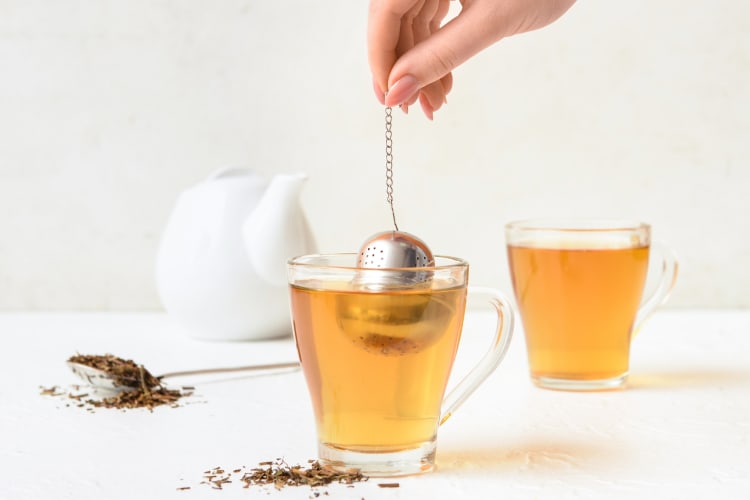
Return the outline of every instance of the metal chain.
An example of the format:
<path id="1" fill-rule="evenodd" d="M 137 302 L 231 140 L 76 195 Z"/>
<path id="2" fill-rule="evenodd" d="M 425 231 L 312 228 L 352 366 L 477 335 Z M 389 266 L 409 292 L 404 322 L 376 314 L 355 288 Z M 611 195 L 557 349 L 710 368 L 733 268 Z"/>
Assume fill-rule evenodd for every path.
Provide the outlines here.
<path id="1" fill-rule="evenodd" d="M 395 229 L 397 231 L 399 230 L 397 225 L 393 200 L 393 152 L 392 129 L 392 107 L 385 107 L 385 149 L 386 185 L 386 200 L 389 204 Z"/>

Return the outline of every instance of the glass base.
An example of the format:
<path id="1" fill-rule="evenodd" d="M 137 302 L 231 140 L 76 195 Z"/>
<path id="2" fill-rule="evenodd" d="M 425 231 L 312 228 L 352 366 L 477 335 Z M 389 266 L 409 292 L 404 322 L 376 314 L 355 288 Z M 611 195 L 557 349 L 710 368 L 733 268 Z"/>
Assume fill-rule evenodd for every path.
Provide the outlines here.
<path id="1" fill-rule="evenodd" d="M 425 442 L 418 447 L 396 452 L 392 451 L 381 451 L 377 449 L 365 451 L 360 450 L 354 451 L 337 447 L 324 443 L 319 444 L 319 460 L 321 464 L 337 471 L 344 472 L 357 469 L 364 475 L 370 477 L 389 477 L 419 474 L 432 471 L 435 467 L 436 441 Z"/>
<path id="2" fill-rule="evenodd" d="M 532 382 L 538 387 L 546 389 L 566 391 L 597 391 L 616 390 L 624 388 L 628 377 L 628 373 L 616 377 L 605 379 L 595 379 L 591 380 L 583 379 L 567 379 L 533 375 L 531 376 Z"/>

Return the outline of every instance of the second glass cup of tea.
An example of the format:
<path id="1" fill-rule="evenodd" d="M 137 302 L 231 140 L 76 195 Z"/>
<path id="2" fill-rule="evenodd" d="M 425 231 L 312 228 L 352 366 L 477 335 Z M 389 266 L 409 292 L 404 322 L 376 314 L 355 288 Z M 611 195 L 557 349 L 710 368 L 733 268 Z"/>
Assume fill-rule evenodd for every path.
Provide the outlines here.
<path id="1" fill-rule="evenodd" d="M 655 253 L 651 240 L 651 228 L 648 224 L 631 221 L 587 219 L 539 219 L 511 222 L 505 228 L 508 258 L 516 300 L 524 330 L 532 381 L 539 387 L 564 390 L 599 390 L 622 388 L 628 377 L 631 339 L 648 315 L 666 300 L 676 281 L 678 266 L 673 254 L 661 245 Z M 658 282 L 648 297 L 643 296 L 650 260 L 657 258 Z"/>
<path id="2" fill-rule="evenodd" d="M 356 267 L 357 254 L 302 255 L 289 261 L 288 272 L 295 339 L 316 419 L 320 463 L 338 470 L 358 469 L 367 476 L 395 476 L 425 472 L 434 469 L 437 429 L 499 364 L 509 345 L 513 324 L 512 306 L 500 293 L 492 289 L 468 287 L 468 263 L 460 259 L 437 256 L 432 267 L 377 269 Z M 477 294 L 497 311 L 497 321 L 488 352 L 448 395 L 444 396 L 461 335 L 467 297 Z"/>

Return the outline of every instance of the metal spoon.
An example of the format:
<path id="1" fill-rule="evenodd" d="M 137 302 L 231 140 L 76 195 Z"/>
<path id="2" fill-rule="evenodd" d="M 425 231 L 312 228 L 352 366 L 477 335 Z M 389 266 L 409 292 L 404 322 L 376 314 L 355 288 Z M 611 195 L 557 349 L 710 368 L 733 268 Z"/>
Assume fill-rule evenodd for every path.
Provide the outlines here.
<path id="1" fill-rule="evenodd" d="M 135 387 L 123 383 L 122 377 L 117 376 L 106 371 L 79 363 L 67 361 L 68 367 L 78 376 L 84 380 L 96 390 L 101 392 L 118 393 L 127 390 L 131 390 Z M 194 375 L 238 372 L 249 371 L 268 371 L 273 372 L 292 371 L 300 368 L 300 364 L 297 362 L 282 363 L 233 367 L 201 369 L 170 372 L 154 377 L 160 381 L 166 378 Z"/>

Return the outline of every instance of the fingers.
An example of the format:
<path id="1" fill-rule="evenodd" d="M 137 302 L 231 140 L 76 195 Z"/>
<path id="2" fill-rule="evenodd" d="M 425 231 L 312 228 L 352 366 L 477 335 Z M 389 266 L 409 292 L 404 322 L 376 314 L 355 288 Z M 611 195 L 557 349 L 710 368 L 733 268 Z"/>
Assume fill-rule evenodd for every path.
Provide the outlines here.
<path id="1" fill-rule="evenodd" d="M 394 105 L 401 105 L 404 112 L 418 100 L 429 117 L 446 102 L 446 94 L 452 86 L 452 79 L 448 77 L 442 81 L 429 82 L 425 85 L 408 75 L 398 81 L 389 81 L 388 78 L 395 62 L 400 56 L 410 51 L 418 44 L 429 38 L 440 26 L 449 9 L 450 0 L 371 0 L 368 27 L 368 57 L 373 75 L 373 90 L 381 104 Z M 389 98 L 384 97 L 387 91 Z M 419 99 L 422 93 L 424 98 Z"/>
<path id="2" fill-rule="evenodd" d="M 468 59 L 504 37 L 540 28 L 554 21 L 561 16 L 574 4 L 576 0 L 460 0 L 461 12 L 447 24 L 442 24 L 450 9 L 450 0 L 371 0 L 368 24 L 368 56 L 373 76 L 373 87 L 380 102 L 388 106 L 401 105 L 405 111 L 418 100 L 428 118 L 445 103 L 453 84 L 452 71 Z"/>
<path id="3" fill-rule="evenodd" d="M 441 2 L 430 26 L 430 36 L 418 39 L 412 49 L 401 54 L 396 60 L 388 78 L 390 85 L 408 76 L 416 80 L 421 88 L 425 88 L 437 81 L 441 81 L 445 85 L 452 85 L 452 80 L 445 79 L 455 68 L 473 56 L 504 37 L 541 28 L 553 22 L 561 16 L 574 4 L 576 0 L 461 0 L 462 9 L 456 17 L 440 28 L 440 24 L 448 12 L 448 0 L 440 0 Z M 426 98 L 433 107 L 441 104 L 435 100 L 439 92 L 432 90 L 431 92 L 425 91 Z M 444 88 L 446 94 L 450 88 Z M 387 104 L 394 104 L 386 99 Z"/>
<path id="4" fill-rule="evenodd" d="M 446 101 L 446 96 L 452 87 L 452 76 L 449 72 L 429 81 L 421 80 L 419 76 L 405 72 L 395 78 L 392 70 L 386 85 L 389 94 L 380 101 L 390 106 L 400 105 L 404 111 L 408 111 L 408 107 L 418 100 L 426 116 L 431 119 L 434 112 L 438 110 Z M 414 51 L 418 47 L 429 40 L 437 32 L 441 29 L 441 25 L 450 8 L 450 0 L 423 0 L 413 3 L 411 8 L 402 16 L 399 32 L 399 39 L 395 46 L 396 62 L 401 57 Z M 376 89 L 376 94 L 380 91 Z"/>
<path id="5" fill-rule="evenodd" d="M 437 32 L 441 28 L 442 24 L 450 9 L 450 0 L 448 0 L 439 2 L 437 10 L 430 23 L 430 34 Z M 439 80 L 443 89 L 442 98 L 442 102 L 440 105 L 447 103 L 446 95 L 452 90 L 453 80 L 452 73 L 449 72 Z"/>
<path id="6" fill-rule="evenodd" d="M 439 29 L 431 28 L 429 36 L 423 37 L 408 51 L 403 53 L 395 62 L 388 79 L 391 84 L 409 76 L 417 81 L 431 107 L 436 110 L 444 103 L 444 99 L 452 84 L 451 71 L 462 63 L 496 41 L 497 32 L 493 17 L 474 7 L 477 4 L 469 4 L 458 16 Z M 391 105 L 398 104 L 386 98 L 385 103 Z"/>
<path id="7" fill-rule="evenodd" d="M 399 41 L 396 48 L 396 57 L 411 50 L 420 39 L 415 31 L 415 26 L 422 23 L 423 12 L 425 8 L 429 8 L 429 4 L 436 0 L 418 0 L 414 4 L 402 18 L 401 24 Z M 389 84 L 388 90 L 388 94 L 391 98 L 398 101 L 403 112 L 408 113 L 408 107 L 416 101 L 419 95 L 419 87 L 418 83 L 415 79 L 407 77 L 393 85 Z"/>
<path id="8" fill-rule="evenodd" d="M 373 77 L 373 86 L 380 101 L 388 88 L 388 77 L 398 56 L 397 49 L 400 42 L 403 16 L 413 8 L 421 0 L 370 0 L 369 8 L 367 34 L 368 58 Z"/>
<path id="9" fill-rule="evenodd" d="M 434 20 L 438 13 L 441 2 L 438 0 L 426 0 L 412 22 L 410 28 L 413 42 L 409 48 L 411 50 L 416 44 L 421 43 L 428 39 L 433 33 L 433 28 L 436 24 Z M 419 92 L 419 98 L 420 104 L 426 116 L 432 120 L 433 113 L 439 109 L 445 101 L 445 90 L 440 80 L 429 83 L 421 88 Z M 408 51 L 399 51 L 402 55 Z"/>

